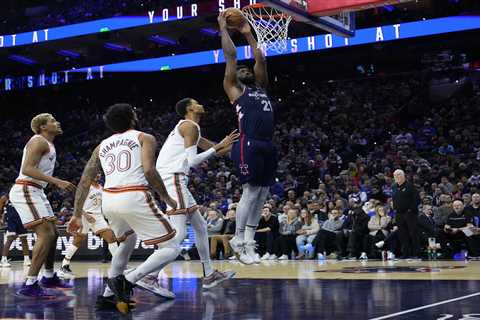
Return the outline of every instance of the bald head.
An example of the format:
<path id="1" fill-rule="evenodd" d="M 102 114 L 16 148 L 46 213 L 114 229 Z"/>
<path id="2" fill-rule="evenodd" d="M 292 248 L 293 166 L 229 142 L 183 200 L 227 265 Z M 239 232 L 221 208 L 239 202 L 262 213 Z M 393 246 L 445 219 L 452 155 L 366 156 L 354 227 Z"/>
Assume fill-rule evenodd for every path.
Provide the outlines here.
<path id="1" fill-rule="evenodd" d="M 399 185 L 403 184 L 404 183 L 406 179 L 405 176 L 405 172 L 403 170 L 399 169 L 396 169 L 393 174 L 395 182 Z"/>

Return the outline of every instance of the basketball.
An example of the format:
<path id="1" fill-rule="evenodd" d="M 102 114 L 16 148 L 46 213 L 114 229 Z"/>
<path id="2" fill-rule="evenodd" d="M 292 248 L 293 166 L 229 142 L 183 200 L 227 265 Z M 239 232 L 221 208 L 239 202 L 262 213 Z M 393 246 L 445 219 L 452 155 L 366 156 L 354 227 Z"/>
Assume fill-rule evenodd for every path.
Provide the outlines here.
<path id="1" fill-rule="evenodd" d="M 226 20 L 228 28 L 236 29 L 240 28 L 243 24 L 247 22 L 247 21 L 241 10 L 236 8 L 227 8 L 225 11 Z"/>

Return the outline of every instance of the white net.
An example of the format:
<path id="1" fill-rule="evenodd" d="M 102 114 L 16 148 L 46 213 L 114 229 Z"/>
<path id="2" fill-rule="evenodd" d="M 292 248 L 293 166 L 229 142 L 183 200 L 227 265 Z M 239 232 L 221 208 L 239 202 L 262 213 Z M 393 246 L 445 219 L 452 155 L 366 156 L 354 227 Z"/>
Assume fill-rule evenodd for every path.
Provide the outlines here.
<path id="1" fill-rule="evenodd" d="M 286 52 L 287 48 L 288 27 L 292 17 L 275 8 L 262 5 L 253 5 L 242 8 L 242 10 L 244 15 L 254 29 L 258 39 L 258 48 L 262 47 L 266 50 L 271 49 L 279 53 Z"/>

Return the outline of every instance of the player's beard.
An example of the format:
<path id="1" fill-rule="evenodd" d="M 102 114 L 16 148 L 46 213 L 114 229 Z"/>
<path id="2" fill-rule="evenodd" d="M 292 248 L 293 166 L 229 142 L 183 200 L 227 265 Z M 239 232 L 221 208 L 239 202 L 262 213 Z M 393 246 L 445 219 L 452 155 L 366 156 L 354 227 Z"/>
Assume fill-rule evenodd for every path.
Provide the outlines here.
<path id="1" fill-rule="evenodd" d="M 243 77 L 239 79 L 243 84 L 248 86 L 253 85 L 255 84 L 255 80 L 254 76 L 246 76 L 248 77 Z"/>

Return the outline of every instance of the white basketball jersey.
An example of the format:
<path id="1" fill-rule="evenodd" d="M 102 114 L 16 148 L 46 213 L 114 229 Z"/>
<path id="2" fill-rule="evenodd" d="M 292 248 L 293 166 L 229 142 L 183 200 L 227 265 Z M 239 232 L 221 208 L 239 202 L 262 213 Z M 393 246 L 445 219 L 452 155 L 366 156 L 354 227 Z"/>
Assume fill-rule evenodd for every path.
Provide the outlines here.
<path id="1" fill-rule="evenodd" d="M 47 142 L 49 146 L 49 152 L 43 155 L 40 160 L 38 164 L 37 169 L 41 171 L 44 174 L 48 176 L 52 176 L 54 171 L 56 160 L 56 151 L 54 145 L 51 143 L 41 135 L 34 135 L 29 141 L 29 142 L 33 139 L 39 137 Z M 26 180 L 31 181 L 44 187 L 48 186 L 48 182 L 37 180 L 26 175 L 22 174 L 22 170 L 20 168 L 20 173 L 17 179 L 20 180 Z M 23 154 L 22 159 L 21 168 L 23 168 L 24 163 L 26 155 L 26 145 L 23 150 Z"/>
<path id="2" fill-rule="evenodd" d="M 126 132 L 115 134 L 101 142 L 99 152 L 99 157 L 105 176 L 105 184 L 104 188 L 113 188 L 133 186 L 147 186 L 148 183 L 145 177 L 144 170 L 141 161 L 141 145 L 139 141 L 139 136 L 143 133 L 135 130 L 128 130 Z"/>
<path id="3" fill-rule="evenodd" d="M 89 191 L 88 195 L 83 208 L 83 211 L 94 214 L 101 214 L 102 194 L 103 189 L 101 185 L 91 185 Z"/>
<path id="4" fill-rule="evenodd" d="M 197 123 L 190 120 L 181 120 L 175 127 L 171 132 L 161 149 L 156 163 L 156 167 L 158 171 L 161 175 L 177 173 L 181 173 L 188 174 L 190 168 L 189 168 L 188 164 L 184 138 L 179 131 L 179 127 L 183 122 L 188 121 L 192 122 L 198 129 L 199 135 L 196 146 L 200 140 L 201 136 L 200 132 L 200 128 Z"/>

